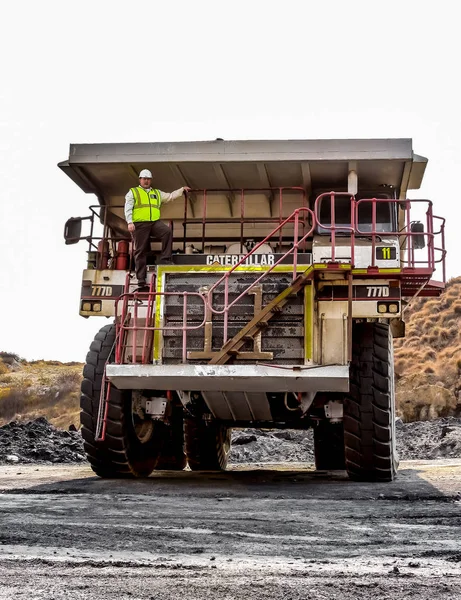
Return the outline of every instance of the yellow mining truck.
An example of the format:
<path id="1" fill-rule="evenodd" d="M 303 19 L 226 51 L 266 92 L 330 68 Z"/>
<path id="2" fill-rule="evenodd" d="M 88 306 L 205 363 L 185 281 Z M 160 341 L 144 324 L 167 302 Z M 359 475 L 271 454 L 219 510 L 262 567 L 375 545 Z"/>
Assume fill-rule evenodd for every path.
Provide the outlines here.
<path id="1" fill-rule="evenodd" d="M 84 191 L 98 198 L 88 217 L 69 218 L 65 226 L 65 243 L 89 242 L 87 266 L 83 272 L 80 311 L 82 317 L 103 316 L 112 320 L 97 333 L 87 355 L 81 398 L 81 423 L 87 458 L 99 477 L 147 476 L 156 469 L 225 470 L 233 428 L 313 428 L 316 469 L 345 469 L 353 480 L 391 481 L 396 473 L 394 381 L 392 339 L 404 335 L 404 310 L 414 296 L 439 296 L 445 281 L 444 219 L 433 215 L 431 200 L 407 200 L 407 190 L 420 188 L 427 160 L 413 152 L 411 139 L 366 140 L 215 141 L 205 142 L 71 145 L 68 159 L 58 166 Z M 145 167 L 153 172 L 153 187 L 168 191 L 187 185 L 185 196 L 161 208 L 161 217 L 173 230 L 173 265 L 156 265 L 161 246 L 153 240 L 148 258 L 148 291 L 136 292 L 132 241 L 124 217 L 124 197 Z M 440 281 L 432 280 L 436 267 Z"/>

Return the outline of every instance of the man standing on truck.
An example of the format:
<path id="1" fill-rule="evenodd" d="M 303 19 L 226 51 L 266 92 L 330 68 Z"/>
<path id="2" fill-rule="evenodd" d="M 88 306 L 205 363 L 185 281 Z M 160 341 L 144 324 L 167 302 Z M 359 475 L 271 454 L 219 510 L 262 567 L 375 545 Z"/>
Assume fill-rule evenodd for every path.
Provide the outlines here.
<path id="1" fill-rule="evenodd" d="M 152 173 L 144 168 L 139 175 L 139 186 L 129 190 L 125 197 L 125 217 L 128 224 L 128 229 L 133 238 L 135 247 L 134 252 L 136 276 L 138 281 L 138 291 L 149 291 L 146 284 L 147 266 L 147 253 L 150 248 L 151 239 L 158 240 L 162 243 L 161 255 L 156 264 L 163 265 L 172 264 L 172 230 L 164 222 L 160 221 L 160 206 L 178 198 L 190 188 L 184 187 L 169 193 L 151 187 Z"/>

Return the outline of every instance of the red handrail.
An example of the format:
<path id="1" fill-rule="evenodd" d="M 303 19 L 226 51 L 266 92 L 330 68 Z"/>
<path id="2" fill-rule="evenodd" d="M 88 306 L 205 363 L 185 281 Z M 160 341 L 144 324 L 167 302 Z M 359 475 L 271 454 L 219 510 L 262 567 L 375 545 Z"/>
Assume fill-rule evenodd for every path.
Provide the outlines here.
<path id="1" fill-rule="evenodd" d="M 278 191 L 279 199 L 279 216 L 259 219 L 251 219 L 252 222 L 271 223 L 276 223 L 278 219 L 279 226 L 283 220 L 283 194 L 286 192 L 300 192 L 302 195 L 302 203 L 304 208 L 307 204 L 306 199 L 306 190 L 300 186 L 283 186 L 279 187 L 255 188 L 209 188 L 205 189 L 199 188 L 193 188 L 185 191 L 184 212 L 183 228 L 184 234 L 184 250 L 185 248 L 187 233 L 187 226 L 191 221 L 188 217 L 188 200 L 190 195 L 194 195 L 201 194 L 203 199 L 203 212 L 202 216 L 199 220 L 202 226 L 202 251 L 204 247 L 206 236 L 206 224 L 214 221 L 207 219 L 208 195 L 212 193 L 233 194 L 240 194 L 240 243 L 243 244 L 243 239 L 245 220 L 245 194 L 250 194 L 259 192 L 273 194 Z M 281 239 L 278 244 L 281 245 Z"/>
<path id="2" fill-rule="evenodd" d="M 143 364 L 148 361 L 147 353 L 149 344 L 148 333 L 163 330 L 182 330 L 182 346 L 183 362 L 187 360 L 187 331 L 201 329 L 206 323 L 208 309 L 215 314 L 224 314 L 224 344 L 227 340 L 229 311 L 263 279 L 289 256 L 293 255 L 293 280 L 297 278 L 298 264 L 298 249 L 304 245 L 317 226 L 331 232 L 331 262 L 336 263 L 336 235 L 338 231 L 345 231 L 350 234 L 351 254 L 351 265 L 354 266 L 356 237 L 361 236 L 371 237 L 372 245 L 371 268 L 376 267 L 376 250 L 377 239 L 383 236 L 396 236 L 400 239 L 408 240 L 408 259 L 399 258 L 402 262 L 406 262 L 415 275 L 416 265 L 423 263 L 427 265 L 427 269 L 420 269 L 420 273 L 429 278 L 428 270 L 434 272 L 436 263 L 442 262 L 443 268 L 443 279 L 445 283 L 445 219 L 433 215 L 431 200 L 410 200 L 370 198 L 357 200 L 347 192 L 332 192 L 321 193 L 315 200 L 314 211 L 304 206 L 297 209 L 288 217 L 283 220 L 279 214 L 279 223 L 270 234 L 257 244 L 223 275 L 205 293 L 193 292 L 155 292 L 155 274 L 148 293 L 129 292 L 130 278 L 128 274 L 125 285 L 125 292 L 116 301 L 115 312 L 117 327 L 116 362 L 121 363 L 123 359 L 124 341 L 129 331 L 133 333 L 132 362 L 136 362 L 136 353 L 137 331 L 144 331 L 142 358 Z M 231 275 L 265 244 L 275 237 L 283 238 L 283 228 L 288 225 L 293 225 L 293 246 L 287 251 L 231 302 L 229 302 L 229 282 Z M 165 326 L 152 325 L 155 305 L 158 297 L 171 295 L 183 297 L 183 321 L 181 325 Z M 377 214 L 377 202 L 398 204 L 404 209 L 405 225 L 401 231 L 378 231 Z M 187 324 L 187 302 L 189 296 L 198 296 L 204 303 L 204 315 L 201 324 L 191 326 Z M 426 231 L 421 232 L 411 231 L 411 218 L 410 213 L 411 203 L 427 203 L 426 220 Z M 344 225 L 336 223 L 336 198 L 342 196 L 350 197 L 350 224 Z M 360 206 L 371 202 L 371 222 L 369 231 L 361 231 L 358 217 Z M 419 261 L 415 259 L 414 237 L 418 235 L 427 238 L 427 260 Z M 213 292 L 224 283 L 224 301 L 222 310 L 212 307 Z M 321 201 L 329 197 L 331 218 L 328 224 L 321 223 L 320 217 Z M 138 304 L 141 298 L 148 301 L 145 314 L 146 325 L 139 326 Z M 301 225 L 305 228 L 309 218 L 311 222 L 311 228 L 300 237 L 299 229 Z M 244 190 L 239 190 L 241 194 L 241 220 L 244 215 Z M 434 219 L 440 220 L 440 230 L 434 231 Z M 441 235 L 441 247 L 435 246 L 435 237 Z M 282 202 L 282 188 L 278 188 L 280 207 Z M 206 215 L 206 190 L 204 190 L 204 215 Z M 122 302 L 122 313 L 119 319 L 119 302 Z M 436 260 L 435 251 L 442 253 L 440 259 Z M 132 319 L 132 323 L 128 326 L 127 319 Z M 202 219 L 203 229 L 206 223 Z"/>
<path id="3" fill-rule="evenodd" d="M 339 230 L 351 232 L 351 264 L 354 265 L 355 261 L 355 240 L 354 236 L 355 228 L 355 213 L 354 204 L 355 200 L 354 196 L 347 192 L 332 192 L 321 193 L 315 200 L 314 208 L 315 220 L 318 226 L 331 232 L 332 250 L 331 262 L 335 262 L 335 253 L 336 231 Z M 345 196 L 350 198 L 351 202 L 351 225 L 342 225 L 336 226 L 335 209 L 335 200 L 337 196 Z M 327 196 L 330 196 L 330 205 L 331 223 L 328 225 L 321 223 L 319 212 L 322 199 Z"/>
<path id="4" fill-rule="evenodd" d="M 313 212 L 309 209 L 305 207 L 298 208 L 287 218 L 283 221 L 267 236 L 261 241 L 236 264 L 228 271 L 206 292 L 207 305 L 212 313 L 224 315 L 223 333 L 224 337 L 224 344 L 227 340 L 228 320 L 229 310 L 246 295 L 277 266 L 289 255 L 293 253 L 293 281 L 297 276 L 297 257 L 298 247 L 305 242 L 307 238 L 311 235 L 315 225 L 315 217 Z M 229 280 L 232 274 L 239 267 L 264 244 L 268 242 L 278 232 L 280 238 L 283 227 L 289 223 L 294 223 L 294 238 L 293 247 L 283 254 L 282 257 L 265 271 L 239 295 L 229 304 Z M 299 213 L 307 213 L 311 215 L 312 223 L 311 229 L 298 240 L 299 230 Z M 212 306 L 212 292 L 224 282 L 224 301 L 222 310 L 218 310 Z"/>
<path id="5" fill-rule="evenodd" d="M 355 207 L 355 221 L 356 225 L 354 235 L 369 236 L 372 238 L 372 268 L 376 266 L 376 255 L 375 250 L 377 237 L 388 236 L 396 236 L 400 239 L 409 240 L 408 251 L 408 259 L 406 260 L 400 257 L 400 261 L 407 264 L 409 268 L 416 268 L 416 265 L 426 264 L 429 269 L 435 270 L 435 265 L 439 262 L 443 262 L 443 280 L 445 283 L 445 256 L 446 252 L 444 248 L 444 231 L 445 219 L 434 216 L 432 212 L 432 202 L 427 199 L 388 199 L 370 198 L 354 201 Z M 379 203 L 397 204 L 404 207 L 405 215 L 405 224 L 402 230 L 390 231 L 377 231 L 376 206 Z M 411 218 L 410 209 L 412 203 L 421 204 L 427 204 L 426 219 L 426 231 L 421 232 L 411 231 Z M 370 231 L 364 231 L 360 229 L 358 215 L 360 205 L 365 203 L 372 203 L 372 222 Z M 421 236 L 427 238 L 427 260 L 415 260 L 414 237 Z M 442 220 L 441 228 L 438 232 L 434 232 L 433 222 L 435 218 Z M 441 233 L 442 241 L 442 248 L 435 248 L 434 243 L 434 238 Z M 435 250 L 441 251 L 441 259 L 435 260 Z"/>
<path id="6" fill-rule="evenodd" d="M 203 294 L 196 292 L 166 292 L 151 291 L 147 292 L 143 292 L 123 293 L 115 302 L 115 319 L 118 324 L 118 330 L 119 336 L 115 362 L 122 365 L 123 359 L 124 338 L 128 332 L 132 331 L 132 363 L 136 364 L 137 331 L 144 331 L 142 360 L 142 364 L 147 364 L 147 359 L 146 352 L 148 347 L 147 340 L 147 332 L 163 331 L 168 330 L 182 330 L 182 342 L 183 362 L 186 362 L 187 346 L 187 332 L 193 330 L 201 329 L 205 325 L 206 319 L 206 299 Z M 183 317 L 182 324 L 177 326 L 161 326 L 149 325 L 149 314 L 151 322 L 156 300 L 158 296 L 179 296 L 184 299 L 183 308 Z M 187 319 L 188 313 L 187 298 L 193 296 L 198 297 L 204 302 L 204 314 L 202 322 L 197 325 L 187 326 Z M 138 317 L 138 307 L 143 300 L 147 300 L 146 317 Z M 132 325 L 126 325 L 129 307 L 134 309 Z M 120 319 L 118 319 L 118 302 L 123 302 L 122 314 Z M 146 325 L 139 325 L 138 320 L 140 318 L 146 319 Z M 132 307 L 129 304 L 131 299 L 133 303 Z"/>

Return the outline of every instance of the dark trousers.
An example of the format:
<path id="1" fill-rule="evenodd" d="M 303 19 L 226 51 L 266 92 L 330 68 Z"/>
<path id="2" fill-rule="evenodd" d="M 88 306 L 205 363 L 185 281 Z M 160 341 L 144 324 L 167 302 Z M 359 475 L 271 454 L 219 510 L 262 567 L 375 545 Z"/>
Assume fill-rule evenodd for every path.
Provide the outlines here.
<path id="1" fill-rule="evenodd" d="M 133 234 L 135 248 L 134 252 L 136 276 L 139 284 L 146 284 L 147 265 L 146 267 L 147 252 L 150 250 L 150 245 L 151 239 L 161 241 L 162 245 L 160 260 L 170 260 L 172 256 L 172 230 L 163 222 L 159 220 L 151 222 L 138 222 L 134 223 L 135 227 Z"/>

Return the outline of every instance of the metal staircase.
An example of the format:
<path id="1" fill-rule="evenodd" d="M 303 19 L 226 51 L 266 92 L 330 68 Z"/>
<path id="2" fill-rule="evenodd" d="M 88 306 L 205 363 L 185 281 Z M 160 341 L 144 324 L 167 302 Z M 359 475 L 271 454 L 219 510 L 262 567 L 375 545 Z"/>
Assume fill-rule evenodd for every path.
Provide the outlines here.
<path id="1" fill-rule="evenodd" d="M 255 315 L 248 324 L 243 327 L 234 337 L 227 341 L 219 352 L 210 360 L 208 364 L 225 364 L 231 358 L 238 355 L 241 347 L 248 341 L 254 341 L 256 337 L 267 325 L 271 318 L 282 311 L 284 306 L 289 302 L 290 297 L 297 295 L 300 290 L 306 285 L 307 281 L 311 279 L 313 272 L 313 268 L 309 267 L 306 271 L 298 276 L 291 285 L 286 288 L 275 298 Z"/>

